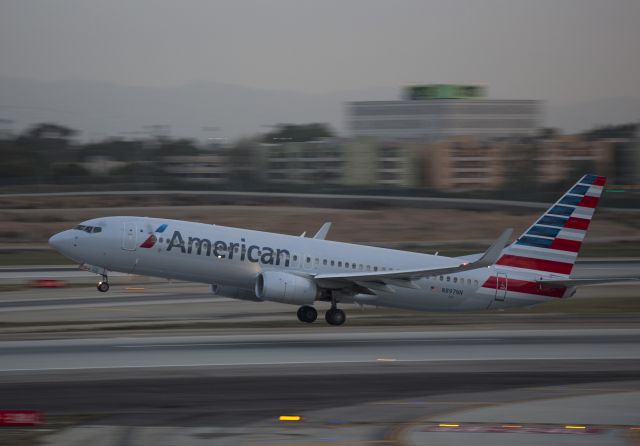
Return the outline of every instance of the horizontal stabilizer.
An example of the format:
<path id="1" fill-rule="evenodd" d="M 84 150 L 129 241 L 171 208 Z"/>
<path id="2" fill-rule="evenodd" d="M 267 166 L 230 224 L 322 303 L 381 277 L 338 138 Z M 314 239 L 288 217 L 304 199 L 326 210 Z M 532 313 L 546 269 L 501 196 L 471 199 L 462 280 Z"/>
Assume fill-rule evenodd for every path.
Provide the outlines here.
<path id="1" fill-rule="evenodd" d="M 548 285 L 549 286 L 565 286 L 570 287 L 594 285 L 610 283 L 631 282 L 635 282 L 640 283 L 640 277 L 628 277 L 624 278 L 606 278 L 562 279 L 543 279 L 536 281 L 542 286 Z"/>

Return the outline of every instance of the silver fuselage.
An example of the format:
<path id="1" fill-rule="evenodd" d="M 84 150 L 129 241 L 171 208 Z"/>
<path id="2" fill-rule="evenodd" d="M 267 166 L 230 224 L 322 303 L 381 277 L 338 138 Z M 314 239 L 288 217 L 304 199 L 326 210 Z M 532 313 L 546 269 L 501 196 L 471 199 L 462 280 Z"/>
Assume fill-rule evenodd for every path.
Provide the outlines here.
<path id="1" fill-rule="evenodd" d="M 93 219 L 82 223 L 102 228 L 99 233 L 89 233 L 76 229 L 67 230 L 53 236 L 50 242 L 61 253 L 79 263 L 92 266 L 92 270 L 98 273 L 110 271 L 204 283 L 218 286 L 238 288 L 252 294 L 257 276 L 262 272 L 276 270 L 310 277 L 323 273 L 339 273 L 398 270 L 431 267 L 446 267 L 460 264 L 460 259 L 296 236 L 184 221 L 142 217 L 119 216 Z M 448 275 L 423 278 L 415 281 L 417 288 L 391 287 L 387 290 L 376 291 L 374 295 L 359 294 L 343 297 L 341 301 L 388 307 L 429 311 L 462 311 L 527 306 L 571 295 L 573 290 L 568 288 L 562 296 L 552 297 L 509 290 L 508 283 L 531 283 L 541 276 L 495 265 L 490 267 Z M 164 226 L 162 233 L 156 231 Z"/>

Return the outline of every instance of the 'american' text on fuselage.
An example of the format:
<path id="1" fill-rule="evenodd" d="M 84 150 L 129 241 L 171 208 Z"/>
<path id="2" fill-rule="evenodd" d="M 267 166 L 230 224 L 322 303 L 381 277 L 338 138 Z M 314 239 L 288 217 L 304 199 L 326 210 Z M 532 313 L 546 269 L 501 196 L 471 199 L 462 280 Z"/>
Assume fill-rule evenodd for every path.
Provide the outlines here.
<path id="1" fill-rule="evenodd" d="M 174 248 L 180 249 L 183 254 L 189 254 L 202 255 L 211 256 L 211 254 L 220 259 L 226 259 L 233 260 L 235 254 L 240 254 L 240 261 L 246 261 L 271 265 L 279 265 L 283 263 L 285 267 L 289 267 L 290 263 L 290 252 L 285 249 L 275 249 L 267 246 L 263 247 L 256 245 L 251 245 L 247 246 L 245 239 L 241 237 L 241 242 L 229 242 L 219 241 L 211 242 L 209 239 L 196 237 L 188 237 L 186 242 L 179 231 L 174 231 L 166 251 L 170 251 Z"/>

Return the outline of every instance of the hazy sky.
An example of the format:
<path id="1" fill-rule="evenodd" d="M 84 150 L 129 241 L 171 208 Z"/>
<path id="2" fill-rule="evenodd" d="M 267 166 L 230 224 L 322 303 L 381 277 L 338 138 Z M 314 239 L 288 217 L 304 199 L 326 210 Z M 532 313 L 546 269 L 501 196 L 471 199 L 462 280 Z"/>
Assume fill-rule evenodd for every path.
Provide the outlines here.
<path id="1" fill-rule="evenodd" d="M 195 81 L 214 81 L 256 87 L 321 93 L 358 88 L 399 86 L 408 83 L 458 82 L 488 84 L 490 96 L 502 98 L 536 98 L 562 102 L 575 102 L 598 97 L 640 95 L 640 0 L 445 0 L 441 1 L 411 0 L 266 0 L 260 1 L 168 0 L 2 0 L 0 7 L 0 75 L 48 80 L 73 79 L 102 80 L 121 84 L 159 86 L 184 84 Z"/>

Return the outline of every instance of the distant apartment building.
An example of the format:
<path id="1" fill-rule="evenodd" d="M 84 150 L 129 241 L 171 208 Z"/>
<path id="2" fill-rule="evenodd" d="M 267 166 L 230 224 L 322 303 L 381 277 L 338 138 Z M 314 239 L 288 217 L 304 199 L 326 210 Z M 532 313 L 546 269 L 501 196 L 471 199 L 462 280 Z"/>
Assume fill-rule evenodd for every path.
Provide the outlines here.
<path id="1" fill-rule="evenodd" d="M 162 168 L 167 174 L 182 180 L 199 183 L 216 184 L 220 184 L 228 181 L 228 162 L 226 154 L 221 151 L 213 153 L 203 153 L 195 155 L 166 156 L 162 158 L 161 163 Z"/>
<path id="2" fill-rule="evenodd" d="M 586 172 L 592 172 L 606 176 L 615 181 L 614 168 L 616 144 L 622 142 L 614 140 L 590 140 L 581 135 L 566 135 L 548 139 L 542 139 L 537 142 L 536 160 L 538 181 L 542 183 L 551 183 L 560 182 L 569 177 L 580 175 Z"/>
<path id="3" fill-rule="evenodd" d="M 323 184 L 362 187 L 413 187 L 418 186 L 415 147 L 403 142 L 396 143 L 365 139 L 344 140 L 330 138 L 321 140 L 302 142 L 260 143 L 260 149 L 265 180 L 273 184 Z"/>
<path id="4" fill-rule="evenodd" d="M 503 184 L 502 170 L 503 148 L 494 141 L 477 139 L 470 137 L 456 137 L 450 139 L 423 146 L 422 150 L 424 167 L 424 181 L 423 186 L 440 190 L 452 191 L 497 189 Z"/>
<path id="5" fill-rule="evenodd" d="M 615 168 L 615 159 L 620 148 L 628 147 L 619 139 L 590 140 L 581 135 L 568 135 L 548 138 L 500 138 L 488 139 L 468 137 L 458 137 L 422 146 L 421 150 L 424 168 L 423 186 L 447 191 L 482 190 L 493 190 L 517 184 L 525 184 L 530 186 L 559 183 L 588 172 L 595 172 L 609 177 L 611 181 L 616 181 Z"/>
<path id="6" fill-rule="evenodd" d="M 303 142 L 261 143 L 260 148 L 265 168 L 265 180 L 274 184 L 340 184 L 343 176 L 343 166 L 344 160 L 339 139 L 328 138 L 319 140 Z"/>
<path id="7" fill-rule="evenodd" d="M 533 136 L 538 130 L 540 124 L 541 102 L 533 100 L 507 100 L 485 99 L 483 87 L 448 85 L 407 86 L 403 100 L 385 101 L 363 101 L 346 103 L 347 126 L 351 137 L 372 137 L 380 139 L 405 140 L 417 140 L 431 143 L 459 136 L 471 136 L 485 138 L 512 136 Z"/>
<path id="8" fill-rule="evenodd" d="M 417 152 L 417 147 L 410 143 L 399 141 L 380 141 L 373 139 L 362 138 L 353 140 L 343 145 L 343 155 L 345 160 L 344 176 L 342 184 L 350 186 L 381 187 L 391 186 L 396 187 L 416 187 L 420 185 L 419 176 L 420 176 Z"/>

